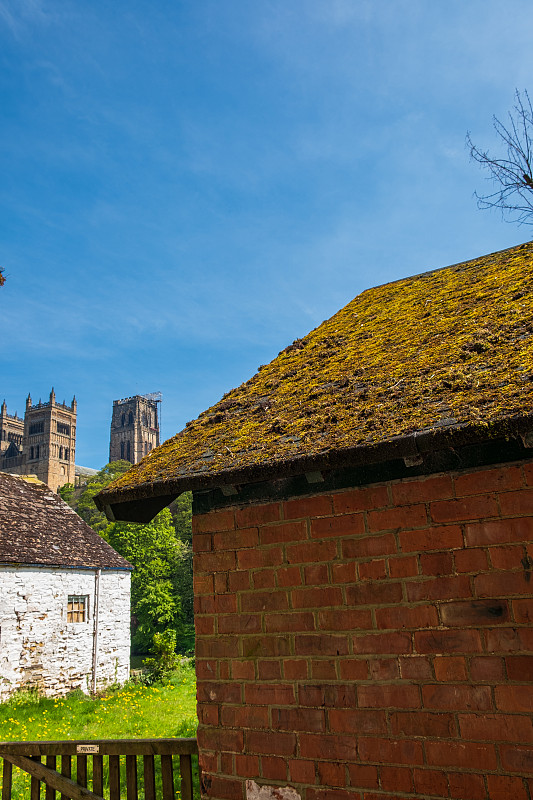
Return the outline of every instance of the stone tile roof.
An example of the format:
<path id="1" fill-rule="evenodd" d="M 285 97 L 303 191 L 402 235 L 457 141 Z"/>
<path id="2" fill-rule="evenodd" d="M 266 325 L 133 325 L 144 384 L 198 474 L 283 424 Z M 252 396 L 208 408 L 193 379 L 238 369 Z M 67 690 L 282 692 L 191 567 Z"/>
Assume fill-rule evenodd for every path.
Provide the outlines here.
<path id="1" fill-rule="evenodd" d="M 469 428 L 488 438 L 510 421 L 533 413 L 533 243 L 527 244 L 367 290 L 302 339 L 295 341 L 245 383 L 234 390 L 142 460 L 97 497 L 99 507 L 194 489 L 266 478 L 312 468 L 312 463 L 326 465 L 341 454 L 370 453 L 379 445 L 415 435 Z"/>
<path id="2" fill-rule="evenodd" d="M 61 498 L 41 482 L 0 472 L 0 564 L 25 564 L 82 568 L 99 568 L 107 570 L 132 570 L 131 565 L 123 558 L 79 517 Z"/>

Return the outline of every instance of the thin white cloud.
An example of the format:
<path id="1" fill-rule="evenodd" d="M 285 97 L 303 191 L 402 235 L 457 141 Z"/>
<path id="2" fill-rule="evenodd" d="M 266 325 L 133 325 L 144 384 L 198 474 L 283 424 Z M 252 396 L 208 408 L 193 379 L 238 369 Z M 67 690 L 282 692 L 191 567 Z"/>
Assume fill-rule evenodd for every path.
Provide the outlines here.
<path id="1" fill-rule="evenodd" d="M 18 39 L 29 25 L 39 24 L 40 25 L 47 24 L 51 18 L 49 12 L 44 9 L 44 4 L 42 0 L 0 0 L 0 21 L 6 25 L 14 36 Z"/>

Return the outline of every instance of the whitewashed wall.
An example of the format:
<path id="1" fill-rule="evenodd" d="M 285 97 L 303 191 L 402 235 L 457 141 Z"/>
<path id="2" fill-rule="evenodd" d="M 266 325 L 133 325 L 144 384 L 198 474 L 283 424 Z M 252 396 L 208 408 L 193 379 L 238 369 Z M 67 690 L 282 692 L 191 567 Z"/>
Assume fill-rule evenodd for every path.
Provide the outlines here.
<path id="1" fill-rule="evenodd" d="M 15 690 L 22 687 L 36 687 L 46 695 L 63 694 L 78 687 L 87 693 L 92 687 L 92 672 L 95 598 L 95 571 L 18 566 L 0 566 L 0 700 L 4 700 Z M 126 571 L 103 571 L 100 576 L 98 625 L 97 689 L 112 683 L 123 683 L 129 676 L 130 640 L 130 573 Z M 88 595 L 88 620 L 81 623 L 67 623 L 67 603 L 69 595 Z"/>

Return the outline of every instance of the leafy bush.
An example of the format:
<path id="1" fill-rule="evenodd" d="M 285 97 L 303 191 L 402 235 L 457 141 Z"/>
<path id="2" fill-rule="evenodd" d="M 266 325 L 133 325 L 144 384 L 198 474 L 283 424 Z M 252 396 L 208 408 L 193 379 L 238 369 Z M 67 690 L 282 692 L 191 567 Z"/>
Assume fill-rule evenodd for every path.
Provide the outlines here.
<path id="1" fill-rule="evenodd" d="M 59 494 L 65 502 L 70 504 L 75 492 L 75 486 L 71 483 L 67 483 L 59 488 Z"/>
<path id="2" fill-rule="evenodd" d="M 166 629 L 165 631 L 156 633 L 153 636 L 152 652 L 154 656 L 144 659 L 143 664 L 147 671 L 147 681 L 150 683 L 159 682 L 166 683 L 179 665 L 179 659 L 176 653 L 176 631 L 171 629 Z"/>

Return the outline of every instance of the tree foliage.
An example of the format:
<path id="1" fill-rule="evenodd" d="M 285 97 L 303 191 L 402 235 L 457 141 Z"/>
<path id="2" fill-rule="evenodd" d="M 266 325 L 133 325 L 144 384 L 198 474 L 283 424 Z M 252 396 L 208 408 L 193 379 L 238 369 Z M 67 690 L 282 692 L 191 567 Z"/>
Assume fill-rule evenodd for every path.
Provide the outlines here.
<path id="1" fill-rule="evenodd" d="M 92 477 L 91 477 L 81 491 L 75 492 L 72 501 L 69 501 L 72 506 L 81 517 L 97 532 L 102 533 L 105 531 L 109 524 L 105 514 L 97 509 L 93 499 L 96 494 L 106 487 L 114 480 L 126 472 L 131 466 L 130 462 L 124 460 L 108 463 Z"/>
<path id="2" fill-rule="evenodd" d="M 165 509 L 147 525 L 119 522 L 110 523 L 94 504 L 94 496 L 131 466 L 126 460 L 108 464 L 89 480 L 83 489 L 72 492 L 68 488 L 63 496 L 84 520 L 133 566 L 131 587 L 132 641 L 134 652 L 151 653 L 155 645 L 154 635 L 170 631 L 165 641 L 173 637 L 183 653 L 194 645 L 192 586 L 192 562 L 191 493 L 180 496 L 172 505 L 172 510 Z"/>
<path id="3" fill-rule="evenodd" d="M 75 492 L 75 488 L 74 484 L 67 483 L 59 488 L 59 494 L 64 501 L 69 504 L 71 503 L 74 497 Z"/>
<path id="4" fill-rule="evenodd" d="M 177 537 L 169 509 L 163 509 L 152 522 L 146 525 L 140 525 L 133 523 L 111 523 L 102 534 L 112 547 L 129 561 L 133 566 L 131 589 L 131 602 L 134 628 L 133 645 L 138 652 L 148 652 L 151 647 L 154 633 L 163 631 L 170 628 L 177 632 L 182 630 L 180 587 L 175 577 L 186 549 Z"/>
<path id="5" fill-rule="evenodd" d="M 193 579 L 192 550 L 192 493 L 186 492 L 179 496 L 170 507 L 176 534 L 183 547 L 183 555 L 176 568 L 174 579 L 180 588 L 181 605 L 182 615 L 186 628 L 181 635 L 187 638 L 182 643 L 182 649 L 189 650 L 194 647 L 194 602 Z"/>
<path id="6" fill-rule="evenodd" d="M 170 677 L 179 665 L 179 660 L 176 654 L 176 636 L 173 631 L 168 629 L 163 632 L 154 633 L 152 650 L 153 656 L 144 660 L 143 664 L 147 670 L 148 674 L 148 682 L 167 682 Z"/>
<path id="7" fill-rule="evenodd" d="M 505 151 L 503 157 L 495 157 L 474 144 L 468 132 L 466 139 L 471 158 L 482 166 L 488 173 L 487 178 L 494 184 L 494 190 L 484 194 L 475 193 L 479 209 L 499 208 L 504 216 L 511 221 L 533 225 L 533 108 L 527 91 L 522 92 L 515 90 L 515 106 L 508 114 L 508 119 L 506 124 L 493 115 L 493 127 Z"/>

